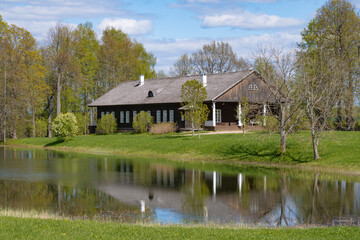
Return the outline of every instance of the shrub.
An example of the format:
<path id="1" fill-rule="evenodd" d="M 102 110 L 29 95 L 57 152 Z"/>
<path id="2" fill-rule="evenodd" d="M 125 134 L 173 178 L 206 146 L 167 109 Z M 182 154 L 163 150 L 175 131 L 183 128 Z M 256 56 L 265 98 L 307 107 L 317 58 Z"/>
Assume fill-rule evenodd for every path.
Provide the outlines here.
<path id="1" fill-rule="evenodd" d="M 147 132 L 150 128 L 154 121 L 152 116 L 148 113 L 144 111 L 142 111 L 136 115 L 133 121 L 133 125 L 132 125 L 135 132 L 141 132 L 139 133 Z"/>
<path id="2" fill-rule="evenodd" d="M 114 118 L 113 114 L 105 114 L 98 122 L 96 129 L 96 132 L 99 134 L 103 134 L 107 135 L 116 132 L 117 128 L 117 125 L 115 117 Z"/>
<path id="3" fill-rule="evenodd" d="M 54 133 L 54 134 L 59 140 L 66 141 L 70 140 L 73 137 L 77 135 L 78 129 L 77 122 L 76 118 L 74 114 L 68 112 L 68 113 L 57 116 L 52 124 L 52 129 Z"/>
<path id="4" fill-rule="evenodd" d="M 178 128 L 176 124 L 172 122 L 164 122 L 162 123 L 158 123 L 151 126 L 150 131 L 151 133 L 156 134 L 163 134 L 175 132 Z"/>

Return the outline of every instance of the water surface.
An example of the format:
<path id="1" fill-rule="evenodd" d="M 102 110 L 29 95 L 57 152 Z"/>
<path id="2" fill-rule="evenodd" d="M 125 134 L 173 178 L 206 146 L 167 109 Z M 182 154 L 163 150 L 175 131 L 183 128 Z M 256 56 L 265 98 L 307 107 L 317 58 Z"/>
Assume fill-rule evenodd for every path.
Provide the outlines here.
<path id="1" fill-rule="evenodd" d="M 325 176 L 320 173 L 294 173 L 277 169 L 271 170 L 262 168 L 248 167 L 229 172 L 212 169 L 194 169 L 186 167 L 178 167 L 151 159 L 136 159 L 87 155 L 44 150 L 32 150 L 5 148 L 0 147 L 0 208 L 25 211 L 43 211 L 68 217 L 83 218 L 110 219 L 127 222 L 135 221 L 169 223 L 204 223 L 209 222 L 267 226 L 311 224 L 329 225 L 341 223 L 356 223 L 360 215 L 360 183 L 356 180 L 347 180 L 341 176 Z"/>

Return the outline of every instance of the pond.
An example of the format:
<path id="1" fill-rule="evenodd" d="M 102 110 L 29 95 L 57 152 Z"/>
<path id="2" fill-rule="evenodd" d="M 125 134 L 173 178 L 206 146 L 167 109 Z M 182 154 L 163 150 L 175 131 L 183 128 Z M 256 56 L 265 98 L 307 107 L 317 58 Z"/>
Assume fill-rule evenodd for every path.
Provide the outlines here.
<path id="1" fill-rule="evenodd" d="M 46 150 L 26 150 L 0 147 L 0 209 L 8 209 L 18 211 L 39 211 L 72 218 L 99 219 L 109 219 L 122 222 L 185 223 L 222 223 L 263 226 L 278 226 L 312 224 L 328 225 L 357 222 L 360 215 L 360 181 L 349 177 L 325 175 L 321 173 L 303 172 L 294 172 L 287 170 L 250 167 L 239 167 L 230 171 L 219 168 L 199 167 L 195 168 L 172 164 L 152 159 L 137 159 L 69 153 Z"/>

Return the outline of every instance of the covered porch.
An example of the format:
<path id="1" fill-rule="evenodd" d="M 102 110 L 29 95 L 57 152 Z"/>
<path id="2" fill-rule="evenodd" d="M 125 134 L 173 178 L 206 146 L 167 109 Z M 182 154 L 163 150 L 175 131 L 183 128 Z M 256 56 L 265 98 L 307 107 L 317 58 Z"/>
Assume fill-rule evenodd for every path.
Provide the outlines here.
<path id="1" fill-rule="evenodd" d="M 243 121 L 240 116 L 242 107 L 238 101 L 213 101 L 207 104 L 210 111 L 209 117 L 205 124 L 205 129 L 212 131 L 234 131 L 242 129 L 243 125 Z M 245 128 L 253 130 L 262 130 L 266 124 L 266 117 L 269 112 L 269 110 L 273 111 L 274 107 L 269 104 L 265 103 L 261 103 L 249 102 L 249 112 L 247 117 L 250 119 L 250 124 Z"/>

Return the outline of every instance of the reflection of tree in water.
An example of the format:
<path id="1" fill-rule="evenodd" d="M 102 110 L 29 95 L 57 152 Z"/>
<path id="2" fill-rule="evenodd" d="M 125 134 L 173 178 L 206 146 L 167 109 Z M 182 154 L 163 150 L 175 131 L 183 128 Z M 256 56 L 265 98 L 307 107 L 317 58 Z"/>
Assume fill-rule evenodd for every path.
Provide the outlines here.
<path id="1" fill-rule="evenodd" d="M 0 208 L 13 210 L 30 211 L 34 210 L 40 212 L 44 211 L 70 217 L 100 218 L 122 220 L 131 212 L 138 212 L 137 208 L 128 206 L 120 203 L 108 195 L 97 190 L 85 188 L 80 188 L 69 186 L 64 186 L 40 183 L 21 182 L 13 181 L 0 181 Z"/>
<path id="2" fill-rule="evenodd" d="M 209 196 L 210 192 L 200 171 L 194 171 L 193 169 L 192 174 L 190 179 L 187 178 L 184 185 L 183 185 L 181 190 L 184 196 L 182 200 L 182 210 L 187 213 L 192 214 L 196 216 L 205 216 L 206 214 L 205 202 Z"/>
<path id="3" fill-rule="evenodd" d="M 319 180 L 320 174 L 316 172 L 312 180 L 292 181 L 292 189 L 296 189 L 296 192 L 291 193 L 297 196 L 295 200 L 298 207 L 297 211 L 302 224 L 328 224 L 332 222 L 332 220 L 355 218 L 359 218 L 360 209 L 358 205 L 360 201 L 359 195 L 355 193 L 355 185 L 353 182 L 332 180 Z M 295 184 L 297 188 L 293 188 Z"/>

